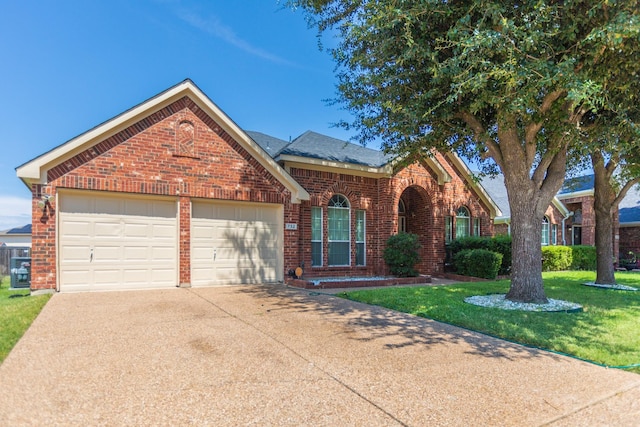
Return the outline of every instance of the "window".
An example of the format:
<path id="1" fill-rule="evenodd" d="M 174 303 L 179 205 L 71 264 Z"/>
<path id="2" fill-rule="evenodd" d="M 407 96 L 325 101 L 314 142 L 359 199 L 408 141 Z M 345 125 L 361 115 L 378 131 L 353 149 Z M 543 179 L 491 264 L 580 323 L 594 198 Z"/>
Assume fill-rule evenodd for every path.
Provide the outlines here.
<path id="1" fill-rule="evenodd" d="M 556 245 L 558 244 L 557 239 L 558 229 L 558 225 L 556 224 L 552 224 L 551 233 L 551 243 L 552 245 Z"/>
<path id="2" fill-rule="evenodd" d="M 453 217 L 451 216 L 446 216 L 445 219 L 445 242 L 451 242 L 453 239 L 452 233 L 453 225 Z"/>
<path id="3" fill-rule="evenodd" d="M 346 266 L 350 265 L 350 208 L 348 200 L 343 195 L 335 195 L 329 200 L 328 211 L 328 264 L 331 266 Z"/>
<path id="4" fill-rule="evenodd" d="M 311 207 L 311 224 L 312 228 L 311 245 L 312 251 L 311 255 L 312 259 L 312 266 L 322 266 L 322 207 Z"/>
<path id="5" fill-rule="evenodd" d="M 480 218 L 473 218 L 473 235 L 476 236 L 480 236 Z"/>
<path id="6" fill-rule="evenodd" d="M 398 232 L 405 232 L 407 231 L 406 222 L 406 209 L 404 201 L 400 198 L 398 205 Z"/>
<path id="7" fill-rule="evenodd" d="M 361 266 L 366 265 L 365 239 L 366 233 L 366 212 L 363 210 L 357 210 L 356 213 L 356 265 Z"/>
<path id="8" fill-rule="evenodd" d="M 456 213 L 456 232 L 455 237 L 456 239 L 469 236 L 470 228 L 470 216 L 469 211 L 464 207 L 460 207 Z"/>
<path id="9" fill-rule="evenodd" d="M 546 216 L 543 218 L 542 225 L 542 245 L 545 246 L 549 245 L 549 220 Z"/>

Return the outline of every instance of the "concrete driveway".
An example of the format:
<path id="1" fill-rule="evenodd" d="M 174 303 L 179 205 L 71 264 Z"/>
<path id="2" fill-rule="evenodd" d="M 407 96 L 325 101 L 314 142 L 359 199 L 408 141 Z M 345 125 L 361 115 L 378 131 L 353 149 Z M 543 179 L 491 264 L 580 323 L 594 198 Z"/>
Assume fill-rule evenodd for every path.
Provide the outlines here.
<path id="1" fill-rule="evenodd" d="M 241 286 L 212 288 L 54 295 L 21 341 L 0 367 L 0 425 L 292 425 L 334 426 L 341 425 L 391 426 L 490 425 L 639 425 L 640 421 L 640 375 L 607 369 L 542 351 L 537 351 L 447 325 L 341 299 L 334 296 L 276 286 Z"/>

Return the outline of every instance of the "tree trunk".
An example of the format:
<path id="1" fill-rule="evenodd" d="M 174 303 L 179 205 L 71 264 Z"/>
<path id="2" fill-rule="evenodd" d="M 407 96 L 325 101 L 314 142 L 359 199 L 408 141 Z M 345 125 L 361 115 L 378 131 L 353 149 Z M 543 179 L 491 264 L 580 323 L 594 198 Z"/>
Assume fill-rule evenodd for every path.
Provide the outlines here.
<path id="1" fill-rule="evenodd" d="M 506 298 L 512 301 L 531 303 L 548 303 L 544 290 L 542 276 L 542 257 L 541 242 L 542 222 L 543 214 L 535 214 L 539 209 L 536 205 L 534 198 L 528 196 L 529 191 L 513 191 L 508 191 L 511 209 L 512 249 L 512 263 L 511 286 Z"/>
<path id="2" fill-rule="evenodd" d="M 614 221 L 613 214 L 613 207 L 616 196 L 616 192 L 607 176 L 603 162 L 596 161 L 596 156 L 592 156 L 595 177 L 594 188 L 595 234 L 597 272 L 596 283 L 601 284 L 615 284 L 613 228 Z"/>

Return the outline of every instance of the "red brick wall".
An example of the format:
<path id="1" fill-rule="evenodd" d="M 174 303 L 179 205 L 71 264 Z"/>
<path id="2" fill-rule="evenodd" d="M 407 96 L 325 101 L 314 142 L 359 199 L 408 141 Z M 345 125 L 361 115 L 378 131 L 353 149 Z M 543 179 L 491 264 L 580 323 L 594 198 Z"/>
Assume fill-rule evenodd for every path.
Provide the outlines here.
<path id="1" fill-rule="evenodd" d="M 581 226 L 582 240 L 582 245 L 595 245 L 595 213 L 593 205 L 593 196 L 583 196 L 579 197 L 575 197 L 561 200 L 569 210 L 574 212 L 578 209 L 582 209 L 582 219 L 581 224 L 576 223 L 575 217 L 570 217 L 566 222 L 566 228 L 567 244 L 572 244 L 572 238 L 571 229 L 573 225 Z"/>
<path id="2" fill-rule="evenodd" d="M 33 244 L 32 289 L 56 288 L 56 202 L 53 198 L 45 213 L 38 205 L 43 193 L 54 195 L 61 188 L 171 196 L 179 202 L 180 246 L 179 283 L 190 284 L 190 213 L 192 197 L 203 198 L 276 203 L 284 204 L 284 223 L 297 224 L 297 229 L 284 231 L 284 273 L 304 263 L 307 276 L 326 276 L 387 274 L 388 270 L 382 259 L 382 252 L 387 238 L 398 230 L 397 204 L 401 196 L 409 206 L 408 230 L 422 235 L 422 259 L 418 270 L 427 274 L 443 271 L 445 253 L 444 238 L 444 217 L 463 205 L 470 210 L 472 217 L 480 217 L 482 235 L 492 235 L 493 228 L 487 209 L 446 158 L 438 154 L 438 159 L 453 178 L 451 182 L 440 186 L 430 169 L 419 161 L 403 169 L 390 178 L 373 178 L 340 173 L 291 168 L 291 174 L 311 195 L 311 200 L 300 205 L 290 204 L 290 192 L 238 143 L 189 99 L 185 97 L 78 154 L 48 171 L 48 185 L 33 187 Z M 349 199 L 351 206 L 351 267 L 329 267 L 327 253 L 327 204 L 333 194 L 342 194 Z M 322 206 L 324 214 L 324 254 L 323 267 L 311 267 L 310 224 L 310 210 L 312 206 Z M 356 266 L 355 210 L 366 210 L 366 266 Z"/>
<path id="3" fill-rule="evenodd" d="M 438 185 L 437 179 L 425 165 L 417 162 L 399 171 L 392 178 L 369 178 L 341 173 L 292 168 L 289 173 L 311 194 L 311 201 L 303 203 L 301 207 L 299 234 L 301 253 L 299 264 L 304 262 L 306 277 L 327 277 L 345 275 L 389 274 L 382 257 L 387 238 L 398 231 L 397 205 L 402 196 L 407 208 L 407 231 L 420 234 L 422 247 L 421 261 L 417 269 L 424 274 L 443 272 L 445 255 L 444 232 L 444 216 L 451 214 L 462 205 L 469 207 L 472 216 L 481 218 L 481 231 L 483 235 L 493 235 L 493 225 L 487 209 L 467 184 L 461 180 L 456 171 L 443 156 L 439 156 L 438 160 L 445 165 L 453 179 L 442 186 Z M 327 249 L 328 245 L 327 206 L 330 199 L 335 194 L 341 194 L 347 197 L 351 205 L 352 242 L 351 247 L 351 267 L 328 266 Z M 323 266 L 311 267 L 311 206 L 323 207 Z M 366 211 L 367 225 L 366 242 L 367 266 L 356 266 L 355 223 L 355 212 L 358 208 Z"/>
<path id="4" fill-rule="evenodd" d="M 620 257 L 628 258 L 628 254 L 630 251 L 635 253 L 636 255 L 640 255 L 640 226 L 628 227 L 620 227 L 619 232 L 619 251 Z"/>
<path id="5" fill-rule="evenodd" d="M 280 182 L 270 174 L 238 143 L 189 99 L 183 98 L 48 171 L 49 184 L 45 186 L 36 185 L 33 189 L 33 210 L 32 289 L 55 288 L 56 278 L 55 200 L 53 198 L 46 216 L 38 205 L 43 193 L 54 194 L 60 188 L 161 195 L 178 197 L 180 205 L 180 283 L 190 283 L 190 201 L 192 197 L 275 203 L 285 204 L 285 212 L 290 212 L 290 194 Z M 179 130 L 180 123 L 188 123 L 192 131 L 190 144 L 183 144 Z M 285 247 L 292 248 L 298 243 L 296 233 L 285 233 Z"/>

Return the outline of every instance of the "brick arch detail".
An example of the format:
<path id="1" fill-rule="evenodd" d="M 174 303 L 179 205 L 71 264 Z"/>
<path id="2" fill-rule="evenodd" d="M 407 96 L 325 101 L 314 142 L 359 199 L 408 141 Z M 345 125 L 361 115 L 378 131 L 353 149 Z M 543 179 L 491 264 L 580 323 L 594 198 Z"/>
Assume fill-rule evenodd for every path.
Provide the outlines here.
<path id="1" fill-rule="evenodd" d="M 324 206 L 328 205 L 329 201 L 333 195 L 337 194 L 341 194 L 345 196 L 348 200 L 350 204 L 351 209 L 360 209 L 360 201 L 358 196 L 355 192 L 342 182 L 337 182 L 327 189 L 321 194 L 316 197 L 314 201 L 320 206 Z"/>
<path id="2" fill-rule="evenodd" d="M 420 195 L 428 206 L 430 211 L 433 212 L 433 197 L 432 193 L 428 190 L 424 183 L 422 179 L 417 180 L 413 177 L 401 180 L 395 185 L 393 193 L 393 202 L 394 210 L 397 216 L 397 210 L 396 208 L 400 200 L 402 195 L 407 189 L 412 188 L 416 190 Z"/>

